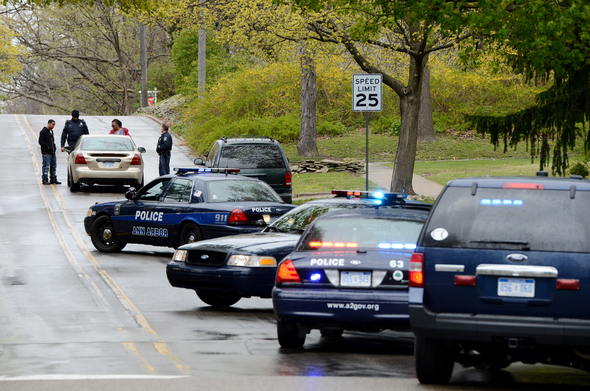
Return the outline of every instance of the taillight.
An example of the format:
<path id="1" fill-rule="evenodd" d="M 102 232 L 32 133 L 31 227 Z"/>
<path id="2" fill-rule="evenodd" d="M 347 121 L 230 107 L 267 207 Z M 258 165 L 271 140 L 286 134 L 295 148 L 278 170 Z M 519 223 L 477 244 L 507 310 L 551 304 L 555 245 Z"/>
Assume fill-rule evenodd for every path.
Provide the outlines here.
<path id="1" fill-rule="evenodd" d="M 580 283 L 579 279 L 557 279 L 556 284 L 557 289 L 564 290 L 579 290 L 580 288 Z"/>
<path id="2" fill-rule="evenodd" d="M 141 165 L 142 162 L 141 159 L 140 155 L 136 153 L 131 162 L 130 165 Z"/>
<path id="3" fill-rule="evenodd" d="M 78 153 L 75 160 L 75 164 L 87 164 L 87 163 L 82 153 Z"/>
<path id="4" fill-rule="evenodd" d="M 424 253 L 413 253 L 410 260 L 409 283 L 409 287 L 424 287 L 424 277 L 423 273 L 424 267 Z"/>
<path id="5" fill-rule="evenodd" d="M 242 209 L 237 208 L 232 211 L 229 216 L 228 221 L 229 224 L 247 224 L 249 223 L 248 219 L 246 215 Z"/>
<path id="6" fill-rule="evenodd" d="M 301 283 L 301 280 L 291 260 L 290 259 L 280 264 L 277 274 L 276 283 Z"/>
<path id="7" fill-rule="evenodd" d="M 292 176 L 291 172 L 286 172 L 285 175 L 285 185 L 288 186 L 292 186 Z"/>

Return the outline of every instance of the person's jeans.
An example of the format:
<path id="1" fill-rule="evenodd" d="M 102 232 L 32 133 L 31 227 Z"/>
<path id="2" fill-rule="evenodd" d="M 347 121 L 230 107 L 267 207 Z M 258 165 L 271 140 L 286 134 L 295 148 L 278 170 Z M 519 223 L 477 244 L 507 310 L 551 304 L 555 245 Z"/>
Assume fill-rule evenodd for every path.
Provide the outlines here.
<path id="1" fill-rule="evenodd" d="M 159 159 L 159 174 L 160 176 L 165 175 L 170 173 L 170 165 L 169 167 L 170 161 L 170 153 L 161 153 Z"/>
<path id="2" fill-rule="evenodd" d="M 55 154 L 42 154 L 42 179 L 43 183 L 49 182 L 48 177 L 49 172 L 51 182 L 56 182 L 57 180 L 56 170 L 57 160 Z"/>

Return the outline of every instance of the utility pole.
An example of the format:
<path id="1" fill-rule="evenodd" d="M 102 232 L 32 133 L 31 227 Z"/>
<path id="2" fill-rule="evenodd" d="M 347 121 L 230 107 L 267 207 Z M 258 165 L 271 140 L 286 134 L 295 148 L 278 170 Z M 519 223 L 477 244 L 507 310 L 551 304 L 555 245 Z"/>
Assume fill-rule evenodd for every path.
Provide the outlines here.
<path id="1" fill-rule="evenodd" d="M 206 31 L 204 27 L 204 20 L 203 13 L 201 10 L 201 25 L 199 29 L 198 56 L 198 92 L 199 98 L 203 98 L 205 92 L 206 80 Z M 201 7 L 205 7 L 205 0 L 200 0 Z"/>
<path id="2" fill-rule="evenodd" d="M 146 31 L 146 26 L 142 24 L 140 26 L 140 51 L 141 73 L 141 107 L 148 107 L 148 89 L 147 82 L 148 84 L 147 67 L 147 54 Z"/>

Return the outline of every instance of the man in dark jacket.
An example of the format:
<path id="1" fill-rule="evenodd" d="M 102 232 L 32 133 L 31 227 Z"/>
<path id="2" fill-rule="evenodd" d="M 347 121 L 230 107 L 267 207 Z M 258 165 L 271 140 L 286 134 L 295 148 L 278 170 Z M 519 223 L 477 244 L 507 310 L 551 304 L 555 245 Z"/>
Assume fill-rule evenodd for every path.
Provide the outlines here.
<path id="1" fill-rule="evenodd" d="M 159 162 L 159 175 L 161 176 L 170 173 L 170 166 L 169 168 L 171 151 L 173 142 L 172 137 L 168 132 L 169 128 L 167 124 L 163 123 L 161 126 L 161 131 L 162 133 L 158 141 L 156 151 L 160 155 Z"/>
<path id="2" fill-rule="evenodd" d="M 64 152 L 65 143 L 67 139 L 67 141 L 69 146 L 73 147 L 76 143 L 80 136 L 85 134 L 89 134 L 88 128 L 84 120 L 79 119 L 79 110 L 72 110 L 72 119 L 66 121 L 61 137 L 61 151 Z"/>
<path id="3" fill-rule="evenodd" d="M 47 124 L 40 132 L 38 141 L 40 145 L 42 157 L 42 181 L 44 185 L 55 184 L 62 184 L 57 180 L 56 169 L 57 161 L 55 153 L 56 149 L 54 138 L 53 128 L 55 127 L 55 120 L 50 119 Z M 48 171 L 50 174 L 50 182 L 48 179 Z"/>

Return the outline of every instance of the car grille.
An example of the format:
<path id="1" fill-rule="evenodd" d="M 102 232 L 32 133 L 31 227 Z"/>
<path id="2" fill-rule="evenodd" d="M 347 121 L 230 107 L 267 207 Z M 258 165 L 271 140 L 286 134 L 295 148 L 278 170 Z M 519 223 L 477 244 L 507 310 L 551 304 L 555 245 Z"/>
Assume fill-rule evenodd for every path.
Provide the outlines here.
<path id="1" fill-rule="evenodd" d="M 188 264 L 204 266 L 222 266 L 224 263 L 227 255 L 225 252 L 221 252 L 202 250 L 192 250 L 188 252 L 187 262 Z"/>

